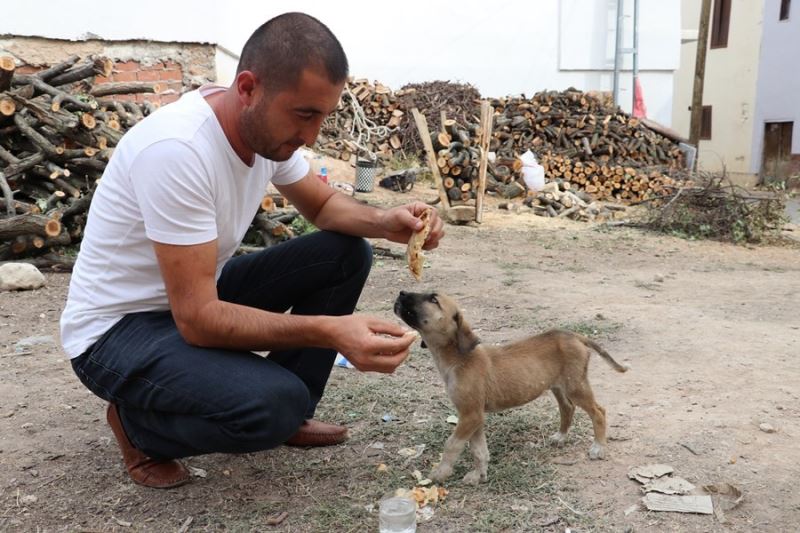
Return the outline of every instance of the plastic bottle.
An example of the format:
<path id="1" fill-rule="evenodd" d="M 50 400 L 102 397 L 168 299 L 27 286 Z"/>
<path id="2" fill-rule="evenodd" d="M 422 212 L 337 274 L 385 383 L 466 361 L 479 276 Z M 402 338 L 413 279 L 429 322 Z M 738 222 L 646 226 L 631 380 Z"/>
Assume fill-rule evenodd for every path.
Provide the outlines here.
<path id="1" fill-rule="evenodd" d="M 536 192 L 542 189 L 545 183 L 545 176 L 544 167 L 541 166 L 536 159 L 535 155 L 528 149 L 520 158 L 523 164 L 522 171 L 524 181 L 529 190 Z"/>
<path id="2" fill-rule="evenodd" d="M 379 519 L 379 533 L 415 533 L 416 529 L 416 501 L 407 498 L 395 497 L 391 497 L 380 502 Z"/>
<path id="3" fill-rule="evenodd" d="M 328 173 L 327 169 L 324 165 L 320 170 L 318 176 L 320 180 L 327 184 L 328 182 Z"/>

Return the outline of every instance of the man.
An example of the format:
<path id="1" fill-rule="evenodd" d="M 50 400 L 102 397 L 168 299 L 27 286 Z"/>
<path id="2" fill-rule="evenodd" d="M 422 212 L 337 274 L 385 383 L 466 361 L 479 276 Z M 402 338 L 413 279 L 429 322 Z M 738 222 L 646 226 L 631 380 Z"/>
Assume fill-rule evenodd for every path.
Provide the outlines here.
<path id="1" fill-rule="evenodd" d="M 395 322 L 353 313 L 371 265 L 371 249 L 363 237 L 380 237 L 404 243 L 421 224 L 422 202 L 387 210 L 367 207 L 335 191 L 313 176 L 297 148 L 314 143 L 324 117 L 335 109 L 348 74 L 347 59 L 337 38 L 320 21 L 297 12 L 276 17 L 258 28 L 244 46 L 235 82 L 229 88 L 205 87 L 187 94 L 135 125 L 120 142 L 95 193 L 61 324 L 62 342 L 77 375 L 89 389 L 110 403 L 106 417 L 117 439 L 128 472 L 136 483 L 164 489 L 186 483 L 189 474 L 177 458 L 213 452 L 252 452 L 286 444 L 304 446 L 337 444 L 346 438 L 346 428 L 313 419 L 338 350 L 361 371 L 392 372 L 407 356 L 413 336 Z M 320 231 L 250 255 L 232 258 L 270 181 Z M 434 213 L 433 228 L 425 248 L 435 248 L 443 234 L 441 221 Z M 251 351 L 270 351 L 267 359 Z"/>

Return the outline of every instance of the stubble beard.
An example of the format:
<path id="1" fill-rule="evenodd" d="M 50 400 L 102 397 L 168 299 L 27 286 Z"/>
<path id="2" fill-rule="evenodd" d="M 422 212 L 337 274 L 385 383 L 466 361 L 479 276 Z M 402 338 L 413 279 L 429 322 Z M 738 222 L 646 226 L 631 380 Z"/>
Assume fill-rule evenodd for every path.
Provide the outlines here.
<path id="1" fill-rule="evenodd" d="M 278 162 L 286 161 L 291 157 L 293 153 L 285 154 L 280 154 L 281 143 L 276 142 L 267 130 L 263 111 L 260 107 L 254 110 L 245 110 L 241 116 L 241 120 L 240 129 L 243 141 L 247 144 L 248 148 L 260 156 L 267 159 Z"/>

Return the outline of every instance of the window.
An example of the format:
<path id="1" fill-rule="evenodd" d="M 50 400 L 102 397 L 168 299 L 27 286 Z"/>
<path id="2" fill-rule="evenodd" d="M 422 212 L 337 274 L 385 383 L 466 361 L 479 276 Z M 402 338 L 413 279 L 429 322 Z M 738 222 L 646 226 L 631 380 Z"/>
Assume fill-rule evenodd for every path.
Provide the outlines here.
<path id="1" fill-rule="evenodd" d="M 727 47 L 730 22 L 731 0 L 715 0 L 712 15 L 711 48 L 723 48 Z"/>
<path id="2" fill-rule="evenodd" d="M 783 21 L 789 19 L 791 0 L 781 0 L 780 13 L 779 20 Z"/>
<path id="3" fill-rule="evenodd" d="M 712 106 L 703 106 L 702 109 L 701 123 L 700 140 L 711 140 L 712 132 Z"/>

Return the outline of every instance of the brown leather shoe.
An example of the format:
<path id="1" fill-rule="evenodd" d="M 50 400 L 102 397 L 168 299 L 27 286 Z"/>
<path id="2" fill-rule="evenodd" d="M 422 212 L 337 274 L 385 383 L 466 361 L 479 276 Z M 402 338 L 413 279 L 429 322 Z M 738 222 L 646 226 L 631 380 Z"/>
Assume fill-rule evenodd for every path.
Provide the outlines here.
<path id="1" fill-rule="evenodd" d="M 190 474 L 183 464 L 176 460 L 158 461 L 150 458 L 133 446 L 124 431 L 117 409 L 114 404 L 109 404 L 107 411 L 107 420 L 116 438 L 122 454 L 124 463 L 131 478 L 136 483 L 147 487 L 164 489 L 176 487 L 187 483 L 190 478 Z"/>
<path id="2" fill-rule="evenodd" d="M 289 438 L 285 443 L 287 446 L 308 447 L 328 446 L 339 444 L 348 439 L 347 427 L 326 423 L 311 419 L 303 422 L 296 434 Z"/>

